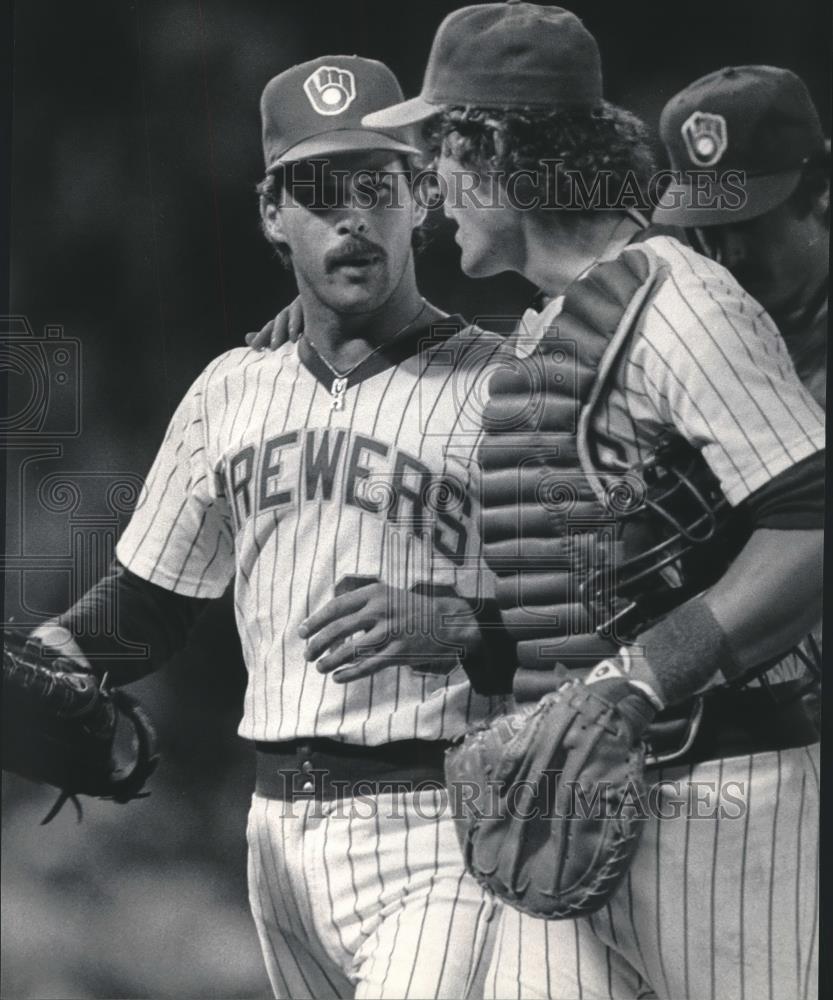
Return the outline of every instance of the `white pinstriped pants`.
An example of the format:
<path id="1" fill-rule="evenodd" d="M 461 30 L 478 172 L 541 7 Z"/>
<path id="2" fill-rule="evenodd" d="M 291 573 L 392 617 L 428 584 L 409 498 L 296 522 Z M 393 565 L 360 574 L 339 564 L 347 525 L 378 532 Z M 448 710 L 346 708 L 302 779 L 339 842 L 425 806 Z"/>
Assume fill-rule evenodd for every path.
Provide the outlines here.
<path id="1" fill-rule="evenodd" d="M 496 905 L 464 871 L 445 792 L 430 790 L 337 802 L 283 802 L 254 795 L 247 827 L 249 898 L 275 997 L 294 998 L 447 998 L 480 997 L 494 934 Z"/>
<path id="2" fill-rule="evenodd" d="M 667 769 L 651 777 L 670 783 L 662 790 L 662 819 L 648 819 L 633 866 L 607 907 L 589 917 L 573 921 L 543 921 L 503 907 L 485 990 L 486 998 L 505 1000 L 648 1000 L 812 1000 L 817 994 L 818 930 L 819 744 L 810 747 L 711 761 L 687 768 Z M 730 782 L 744 783 L 742 815 L 724 798 L 730 815 L 710 816 L 715 801 L 709 790 L 715 782 L 727 789 Z M 696 788 L 703 804 L 698 818 L 673 817 L 677 781 L 685 797 Z"/>

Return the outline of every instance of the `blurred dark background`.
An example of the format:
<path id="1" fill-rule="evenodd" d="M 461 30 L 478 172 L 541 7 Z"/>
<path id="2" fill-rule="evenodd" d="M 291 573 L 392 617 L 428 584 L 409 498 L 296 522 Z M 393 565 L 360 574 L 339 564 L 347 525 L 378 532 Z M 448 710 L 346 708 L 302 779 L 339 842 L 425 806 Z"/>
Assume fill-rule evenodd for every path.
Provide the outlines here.
<path id="1" fill-rule="evenodd" d="M 415 4 L 258 0 L 89 0 L 72 4 L 27 0 L 14 5 L 11 179 L 11 313 L 27 319 L 36 336 L 52 325 L 79 343 L 81 434 L 60 442 L 60 453 L 46 458 L 37 472 L 145 474 L 178 399 L 210 358 L 239 343 L 293 297 L 293 286 L 260 235 L 254 186 L 262 177 L 258 101 L 266 80 L 292 63 L 329 53 L 356 53 L 385 60 L 397 74 L 408 97 L 418 92 L 431 39 L 441 18 L 461 4 L 428 0 Z M 245 680 L 228 599 L 201 622 L 186 654 L 139 688 L 159 726 L 165 754 L 149 799 L 122 808 L 94 801 L 78 826 L 69 807 L 45 829 L 37 824 L 52 800 L 45 790 L 4 777 L 2 997 L 6 998 L 87 997 L 259 997 L 269 995 L 246 905 L 244 827 L 252 779 L 249 755 L 235 734 Z M 825 2 L 738 0 L 679 5 L 641 0 L 570 3 L 600 40 L 608 97 L 656 124 L 663 102 L 691 79 L 727 63 L 763 62 L 790 67 L 806 79 L 830 132 L 830 8 Z M 424 293 L 444 308 L 473 316 L 520 313 L 533 293 L 520 279 L 467 280 L 457 272 L 457 249 L 441 219 L 432 223 L 429 246 L 418 264 Z M 66 529 L 33 505 L 19 467 L 24 448 L 9 453 L 7 544 L 46 562 L 66 545 Z M 45 571 L 9 575 L 7 603 L 24 605 L 34 620 L 62 610 L 69 594 L 66 576 Z M 29 510 L 25 539 L 17 538 L 22 509 Z"/>

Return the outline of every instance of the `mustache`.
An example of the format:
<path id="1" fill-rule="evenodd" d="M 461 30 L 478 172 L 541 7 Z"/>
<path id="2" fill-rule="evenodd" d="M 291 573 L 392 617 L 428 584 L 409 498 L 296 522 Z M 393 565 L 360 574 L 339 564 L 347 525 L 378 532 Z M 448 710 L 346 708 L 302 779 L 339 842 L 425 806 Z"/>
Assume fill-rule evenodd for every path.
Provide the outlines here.
<path id="1" fill-rule="evenodd" d="M 365 259 L 376 258 L 382 261 L 386 259 L 386 253 L 383 247 L 363 237 L 350 237 L 337 248 L 329 251 L 325 254 L 324 262 L 325 270 L 328 272 L 343 264 Z"/>

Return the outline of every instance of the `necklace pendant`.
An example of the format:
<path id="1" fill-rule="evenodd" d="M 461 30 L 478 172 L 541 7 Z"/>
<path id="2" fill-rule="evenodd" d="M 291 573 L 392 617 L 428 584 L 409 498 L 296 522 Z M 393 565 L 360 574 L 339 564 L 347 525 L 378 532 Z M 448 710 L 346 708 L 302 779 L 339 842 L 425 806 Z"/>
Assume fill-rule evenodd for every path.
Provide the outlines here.
<path id="1" fill-rule="evenodd" d="M 335 411 L 340 411 L 344 409 L 344 402 L 347 385 L 347 377 L 337 377 L 332 381 L 331 392 L 332 398 L 331 409 Z"/>

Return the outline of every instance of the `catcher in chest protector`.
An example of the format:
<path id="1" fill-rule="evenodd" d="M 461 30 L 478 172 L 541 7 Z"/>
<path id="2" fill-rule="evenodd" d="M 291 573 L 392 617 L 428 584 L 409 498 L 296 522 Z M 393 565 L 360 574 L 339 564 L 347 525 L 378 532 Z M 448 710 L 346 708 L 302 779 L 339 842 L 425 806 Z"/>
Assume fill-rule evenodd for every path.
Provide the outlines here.
<path id="1" fill-rule="evenodd" d="M 477 278 L 513 269 L 539 285 L 551 300 L 542 313 L 524 316 L 514 360 L 491 377 L 481 450 L 484 556 L 495 573 L 503 623 L 516 639 L 516 696 L 531 703 L 518 714 L 478 727 L 447 754 L 447 781 L 458 799 L 459 833 L 469 871 L 505 901 L 486 996 L 675 999 L 814 996 L 817 953 L 818 746 L 800 695 L 817 680 L 817 662 L 802 642 L 820 616 L 824 482 L 824 414 L 799 380 L 773 321 L 722 267 L 646 223 L 627 201 L 649 182 L 654 168 L 646 129 L 635 116 L 603 100 L 599 48 L 578 17 L 559 8 L 516 3 L 468 6 L 451 14 L 437 30 L 421 96 L 363 118 L 370 128 L 422 122 L 435 149 L 446 214 L 456 222 L 464 272 Z"/>

